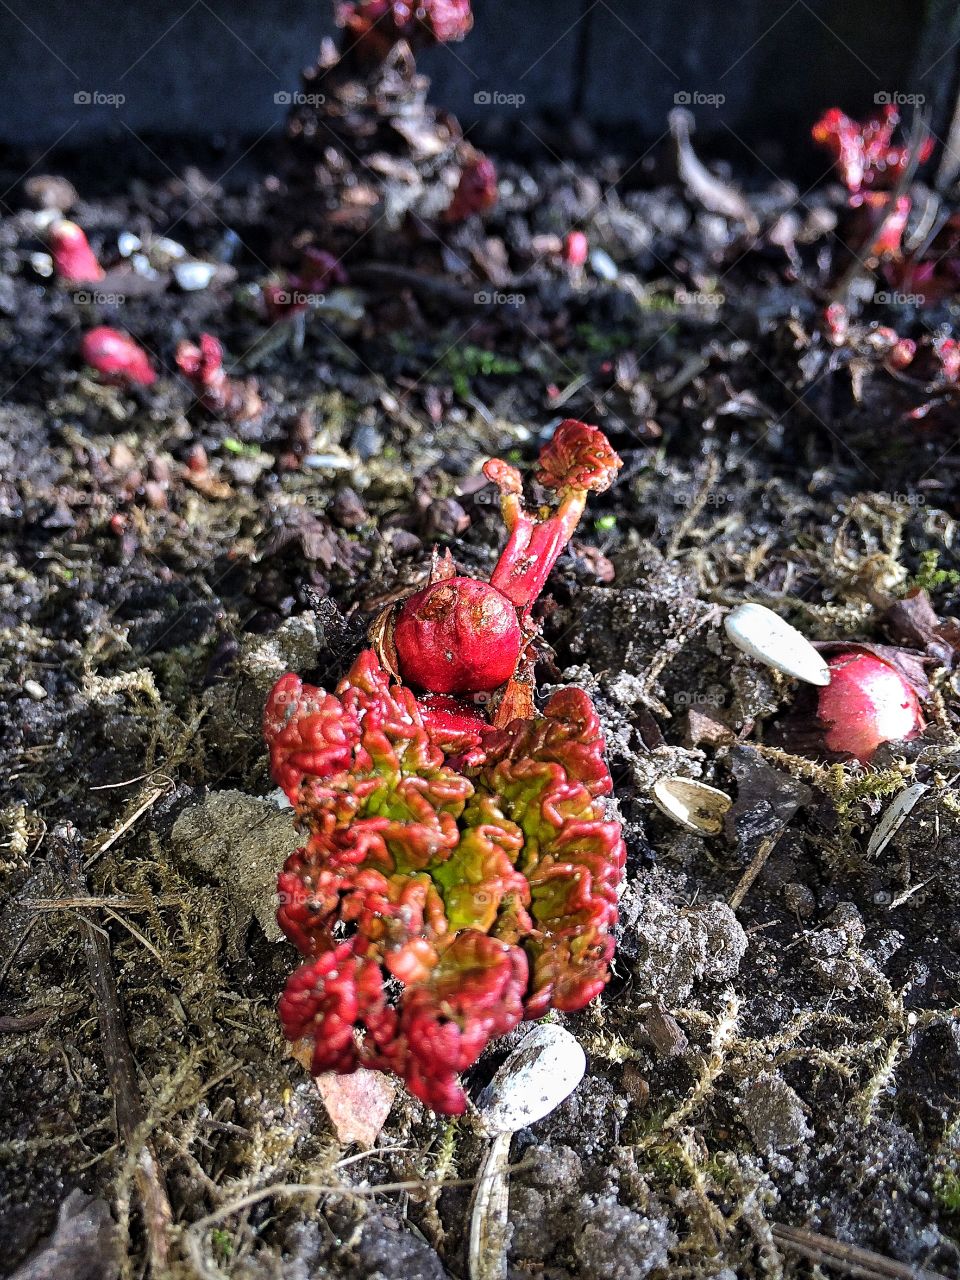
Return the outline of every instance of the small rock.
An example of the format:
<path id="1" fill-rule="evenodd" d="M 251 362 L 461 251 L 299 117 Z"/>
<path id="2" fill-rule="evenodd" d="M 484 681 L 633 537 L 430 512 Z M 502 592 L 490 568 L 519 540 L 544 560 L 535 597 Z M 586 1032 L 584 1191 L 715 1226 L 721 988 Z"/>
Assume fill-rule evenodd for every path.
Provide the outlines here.
<path id="1" fill-rule="evenodd" d="M 79 199 L 77 191 L 71 182 L 60 175 L 38 174 L 27 179 L 24 184 L 24 192 L 33 205 L 38 208 L 52 209 L 67 213 Z"/>
<path id="2" fill-rule="evenodd" d="M 207 288 L 216 273 L 217 268 L 212 264 L 199 261 L 177 262 L 173 268 L 173 274 L 177 284 L 183 290 L 188 292 L 199 291 Z"/>
<path id="3" fill-rule="evenodd" d="M 396 1088 L 388 1076 L 381 1072 L 364 1068 L 359 1068 L 349 1075 L 326 1072 L 315 1078 L 315 1083 L 338 1139 L 343 1146 L 355 1143 L 367 1149 L 372 1148 L 388 1117 L 396 1096 Z"/>
<path id="4" fill-rule="evenodd" d="M 775 1073 L 763 1072 L 745 1084 L 740 1095 L 736 1100 L 739 1105 L 741 1119 L 746 1126 L 757 1149 L 763 1153 L 775 1152 L 797 1146 L 811 1137 L 812 1132 L 806 1121 L 804 1104 L 791 1086 Z"/>

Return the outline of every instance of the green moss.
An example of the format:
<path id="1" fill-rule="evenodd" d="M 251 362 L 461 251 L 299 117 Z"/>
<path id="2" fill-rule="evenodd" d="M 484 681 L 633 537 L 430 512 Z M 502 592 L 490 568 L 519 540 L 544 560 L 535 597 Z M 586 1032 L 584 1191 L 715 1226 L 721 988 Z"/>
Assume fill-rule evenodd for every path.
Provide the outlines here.
<path id="1" fill-rule="evenodd" d="M 920 567 L 917 572 L 907 585 L 907 589 L 921 588 L 931 592 L 944 587 L 953 587 L 960 584 L 960 571 L 943 569 L 939 568 L 940 552 L 934 548 L 921 553 L 920 560 Z"/>

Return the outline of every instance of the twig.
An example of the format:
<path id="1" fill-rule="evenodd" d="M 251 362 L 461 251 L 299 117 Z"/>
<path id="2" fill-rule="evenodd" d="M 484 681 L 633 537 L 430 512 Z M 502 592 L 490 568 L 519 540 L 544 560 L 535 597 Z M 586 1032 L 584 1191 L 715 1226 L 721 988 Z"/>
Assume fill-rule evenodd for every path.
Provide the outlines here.
<path id="1" fill-rule="evenodd" d="M 153 805 L 164 793 L 165 788 L 158 787 L 148 792 L 146 796 L 140 804 L 97 848 L 87 859 L 83 865 L 86 870 L 104 853 L 128 830 L 135 824 L 142 815 L 150 809 Z"/>
<path id="2" fill-rule="evenodd" d="M 95 997 L 103 1054 L 114 1099 L 119 1135 L 130 1153 L 136 1152 L 135 1177 L 141 1200 L 151 1268 L 154 1274 L 162 1276 L 169 1264 L 170 1245 L 169 1236 L 172 1214 L 162 1174 L 151 1142 L 142 1140 L 146 1117 L 138 1082 L 136 1065 L 123 1021 L 107 935 L 79 912 L 89 976 Z M 88 891 L 80 867 L 77 834 L 67 823 L 55 828 L 52 838 L 56 858 L 69 886 L 77 896 L 88 896 Z M 126 829 L 160 795 L 160 790 L 148 798 L 122 829 Z M 121 835 L 119 829 L 108 843 Z"/>
<path id="3" fill-rule="evenodd" d="M 101 908 L 116 911 L 120 910 L 133 911 L 149 910 L 156 906 L 177 904 L 183 900 L 173 895 L 165 895 L 153 899 L 91 896 L 67 896 L 56 898 L 22 899 L 20 903 L 24 908 L 40 912 L 87 908 Z"/>
<path id="4" fill-rule="evenodd" d="M 36 1030 L 45 1025 L 49 1020 L 57 1015 L 69 1012 L 77 1008 L 81 1002 L 74 1000 L 57 1007 L 49 1007 L 38 1009 L 22 1015 L 0 1016 L 0 1034 L 24 1033 Z"/>
<path id="5" fill-rule="evenodd" d="M 802 1228 L 795 1228 L 780 1224 L 772 1224 L 772 1236 L 779 1245 L 792 1249 L 812 1262 L 828 1266 L 863 1280 L 948 1280 L 940 1272 L 895 1261 L 873 1251 L 839 1241 Z"/>
<path id="6" fill-rule="evenodd" d="M 768 858 L 783 834 L 783 827 L 778 832 L 763 839 L 735 889 L 728 900 L 728 904 L 732 910 L 738 909 L 763 868 Z"/>

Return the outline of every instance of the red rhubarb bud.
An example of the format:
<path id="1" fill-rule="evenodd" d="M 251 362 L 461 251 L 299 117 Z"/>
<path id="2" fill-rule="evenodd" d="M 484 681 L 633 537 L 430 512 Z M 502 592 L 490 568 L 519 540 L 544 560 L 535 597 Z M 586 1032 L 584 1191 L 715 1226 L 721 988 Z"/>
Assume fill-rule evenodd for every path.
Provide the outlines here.
<path id="1" fill-rule="evenodd" d="M 475 693 L 493 690 L 510 678 L 515 669 L 523 639 L 517 612 L 511 601 L 491 584 L 465 577 L 455 577 L 435 582 L 408 599 L 399 613 L 393 636 L 400 672 L 404 680 L 435 693 L 450 694 Z"/>
<path id="2" fill-rule="evenodd" d="M 563 255 L 566 263 L 575 268 L 580 268 L 584 266 L 587 260 L 589 252 L 589 244 L 587 236 L 581 231 L 571 231 L 565 239 Z"/>
<path id="3" fill-rule="evenodd" d="M 917 695 L 913 688 L 894 666 L 866 650 L 852 649 L 832 655 L 828 661 L 832 680 L 819 694 L 817 715 L 824 728 L 824 743 L 830 751 L 851 755 L 864 764 L 868 763 L 881 743 L 907 740 L 916 736 L 925 726 Z"/>
<path id="4" fill-rule="evenodd" d="M 59 220 L 52 225 L 49 231 L 49 243 L 56 273 L 62 280 L 73 283 L 89 283 L 101 280 L 105 273 L 92 249 L 82 228 L 69 220 Z"/>
<path id="5" fill-rule="evenodd" d="M 133 385 L 150 386 L 156 381 L 156 374 L 151 366 L 146 353 L 131 337 L 113 328 L 102 326 L 89 331 L 82 340 L 81 353 L 84 362 L 96 370 L 103 381 L 112 385 L 125 386 Z"/>
<path id="6" fill-rule="evenodd" d="M 492 160 L 478 153 L 462 169 L 458 186 L 444 217 L 449 222 L 461 222 L 475 214 L 487 212 L 497 204 L 498 197 L 497 172 Z"/>

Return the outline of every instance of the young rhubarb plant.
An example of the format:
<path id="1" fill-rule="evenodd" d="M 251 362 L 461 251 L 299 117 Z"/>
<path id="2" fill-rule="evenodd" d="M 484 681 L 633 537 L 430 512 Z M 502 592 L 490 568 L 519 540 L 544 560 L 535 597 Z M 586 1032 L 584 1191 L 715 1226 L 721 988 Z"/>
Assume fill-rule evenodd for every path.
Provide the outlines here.
<path id="1" fill-rule="evenodd" d="M 346 0 L 338 6 L 337 21 L 344 28 L 351 52 L 361 63 L 376 64 L 384 60 L 399 40 L 405 40 L 414 50 L 440 43 L 460 41 L 469 33 L 473 24 L 470 0 L 395 0 Z"/>
<path id="2" fill-rule="evenodd" d="M 190 384 L 199 402 L 208 412 L 229 422 L 236 422 L 253 417 L 260 412 L 262 405 L 253 383 L 241 383 L 229 377 L 223 364 L 223 350 L 219 341 L 210 333 L 201 333 L 198 345 L 184 339 L 178 344 L 175 354 L 175 363 L 182 374 Z"/>
<path id="3" fill-rule="evenodd" d="M 490 584 L 456 576 L 449 556 L 435 567 L 435 582 L 405 602 L 392 629 L 394 645 L 378 634 L 379 649 L 399 659 L 401 681 L 373 648 L 364 650 L 334 694 L 305 684 L 294 673 L 282 677 L 269 697 L 264 722 L 274 778 L 292 802 L 306 844 L 289 858 L 279 878 L 279 924 L 305 958 L 280 999 L 279 1014 L 288 1039 L 312 1041 L 312 1070 L 348 1072 L 363 1064 L 403 1077 L 411 1092 L 437 1111 L 459 1115 L 467 1103 L 459 1078 L 492 1039 L 553 1008 L 567 1012 L 583 1007 L 602 990 L 609 976 L 618 889 L 626 854 L 619 825 L 606 815 L 602 799 L 612 791 L 597 714 L 583 690 L 564 688 L 534 712 L 529 660 L 520 660 L 532 604 L 581 515 L 588 491 L 607 488 L 620 462 L 598 429 L 568 420 L 541 454 L 538 480 L 560 497 L 556 510 L 530 514 L 521 504 L 519 473 L 500 460 L 487 463 L 487 475 L 499 485 L 510 537 Z M 507 680 L 499 701 L 460 703 L 449 691 L 491 692 Z"/>

